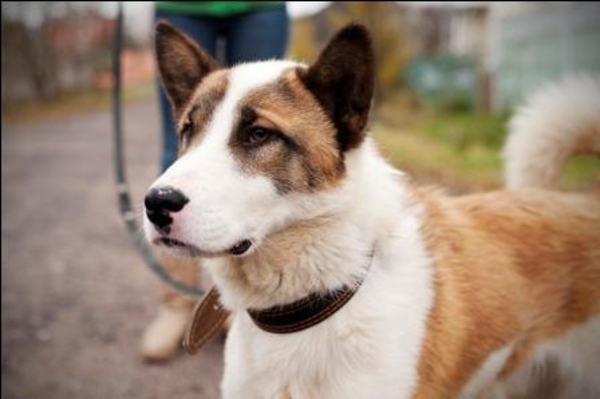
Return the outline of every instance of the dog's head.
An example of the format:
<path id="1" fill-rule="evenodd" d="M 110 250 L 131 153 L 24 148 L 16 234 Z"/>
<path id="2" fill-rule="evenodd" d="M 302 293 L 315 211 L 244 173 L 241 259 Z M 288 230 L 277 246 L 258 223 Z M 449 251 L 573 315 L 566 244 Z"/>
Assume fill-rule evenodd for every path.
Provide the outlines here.
<path id="1" fill-rule="evenodd" d="M 359 25 L 351 25 L 338 32 L 311 66 L 288 61 L 270 61 L 242 64 L 229 69 L 219 69 L 213 59 L 189 38 L 167 23 L 161 22 L 156 26 L 156 51 L 160 74 L 176 115 L 180 157 L 152 186 L 145 199 L 146 211 L 145 228 L 147 236 L 154 243 L 163 244 L 181 254 L 209 256 L 244 255 L 261 245 L 267 236 L 291 223 L 326 214 L 336 205 L 331 195 L 341 188 L 346 173 L 348 153 L 360 147 L 364 139 L 373 94 L 374 70 L 371 43 L 367 30 Z"/>

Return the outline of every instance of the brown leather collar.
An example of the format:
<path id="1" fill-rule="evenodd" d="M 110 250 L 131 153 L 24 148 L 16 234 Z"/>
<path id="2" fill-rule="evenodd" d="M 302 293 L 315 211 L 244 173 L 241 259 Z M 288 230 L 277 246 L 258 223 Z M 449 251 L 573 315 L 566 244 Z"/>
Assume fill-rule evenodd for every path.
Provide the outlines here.
<path id="1" fill-rule="evenodd" d="M 258 327 L 267 332 L 280 334 L 297 332 L 311 327 L 325 320 L 344 306 L 353 296 L 364 281 L 364 277 L 354 285 L 346 285 L 336 290 L 323 294 L 314 293 L 292 303 L 261 310 L 248 309 L 248 314 Z M 183 346 L 189 353 L 194 354 L 219 328 L 227 318 L 230 313 L 221 305 L 218 291 L 214 286 L 209 292 L 196 306 L 193 312 L 193 316 L 184 337 Z M 372 251 L 369 260 L 370 264 L 374 255 Z"/>
<path id="2" fill-rule="evenodd" d="M 267 332 L 280 334 L 297 332 L 311 327 L 325 320 L 346 304 L 358 289 L 358 286 L 345 286 L 337 290 L 329 292 L 323 295 L 315 293 L 289 304 L 281 306 L 276 306 L 262 310 L 247 310 L 250 317 L 259 328 Z"/>
<path id="3" fill-rule="evenodd" d="M 354 295 L 364 280 L 364 276 L 355 285 L 346 285 L 338 289 L 323 294 L 317 293 L 313 293 L 301 299 L 291 303 L 260 310 L 249 309 L 248 314 L 256 325 L 261 329 L 267 332 L 279 334 L 291 333 L 301 331 L 309 328 L 325 320 L 342 308 Z M 372 251 L 369 257 L 369 270 L 373 255 Z"/>

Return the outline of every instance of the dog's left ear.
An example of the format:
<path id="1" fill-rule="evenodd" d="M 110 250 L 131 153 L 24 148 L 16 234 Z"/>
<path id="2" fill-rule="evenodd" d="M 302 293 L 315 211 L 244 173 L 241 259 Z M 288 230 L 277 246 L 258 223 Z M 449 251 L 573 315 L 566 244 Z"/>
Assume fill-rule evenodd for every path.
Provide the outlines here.
<path id="1" fill-rule="evenodd" d="M 156 24 L 155 41 L 155 46 L 158 65 L 162 81 L 172 103 L 177 118 L 203 78 L 217 68 L 216 63 L 212 57 L 198 46 L 194 41 L 167 22 L 161 21 Z"/>
<path id="2" fill-rule="evenodd" d="M 345 151 L 358 147 L 365 137 L 368 118 L 374 91 L 374 59 L 371 39 L 368 30 L 363 25 L 351 24 L 339 31 L 321 53 L 317 60 L 306 70 L 299 71 L 299 75 L 304 84 L 314 95 L 333 121 L 337 130 L 337 138 L 341 150 Z"/>

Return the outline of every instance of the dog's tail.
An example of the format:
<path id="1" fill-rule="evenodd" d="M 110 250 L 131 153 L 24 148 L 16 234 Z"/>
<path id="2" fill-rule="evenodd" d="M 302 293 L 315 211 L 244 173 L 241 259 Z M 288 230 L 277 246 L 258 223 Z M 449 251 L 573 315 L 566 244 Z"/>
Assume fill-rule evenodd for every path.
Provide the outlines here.
<path id="1" fill-rule="evenodd" d="M 566 160 L 575 154 L 600 154 L 600 76 L 574 76 L 544 87 L 533 95 L 526 104 L 514 115 L 509 124 L 509 134 L 503 153 L 505 160 L 505 177 L 506 187 L 510 189 L 518 189 L 529 187 L 554 188 L 559 174 Z"/>

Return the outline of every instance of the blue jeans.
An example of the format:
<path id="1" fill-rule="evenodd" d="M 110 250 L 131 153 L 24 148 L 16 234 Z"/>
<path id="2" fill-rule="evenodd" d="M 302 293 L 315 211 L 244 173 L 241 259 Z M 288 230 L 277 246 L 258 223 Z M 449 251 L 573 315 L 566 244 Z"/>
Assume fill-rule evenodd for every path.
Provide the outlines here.
<path id="1" fill-rule="evenodd" d="M 225 60 L 219 60 L 221 64 L 225 61 L 225 65 L 233 65 L 240 62 L 246 62 L 276 58 L 280 58 L 284 55 L 288 38 L 288 30 L 289 20 L 285 6 L 280 7 L 260 9 L 251 12 L 229 17 L 194 16 L 168 13 L 159 11 L 155 14 L 156 20 L 166 20 L 192 38 L 214 57 L 216 57 L 218 39 L 225 39 Z M 163 87 L 159 82 L 159 96 L 162 125 L 163 147 L 161 165 L 162 171 L 166 170 L 177 158 L 177 139 L 171 105 Z"/>

